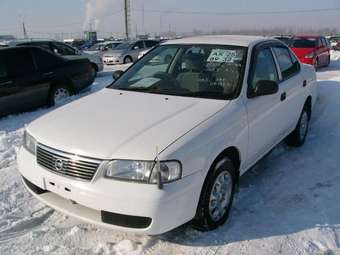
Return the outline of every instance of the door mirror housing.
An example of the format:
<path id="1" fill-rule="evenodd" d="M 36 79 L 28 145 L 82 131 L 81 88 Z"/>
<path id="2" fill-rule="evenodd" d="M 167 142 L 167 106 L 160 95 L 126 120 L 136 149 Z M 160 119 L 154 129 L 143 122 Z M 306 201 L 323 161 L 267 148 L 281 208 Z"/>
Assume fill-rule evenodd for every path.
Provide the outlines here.
<path id="1" fill-rule="evenodd" d="M 115 81 L 121 77 L 124 72 L 125 71 L 120 70 L 116 70 L 118 71 L 114 71 L 112 75 L 114 81 Z"/>
<path id="2" fill-rule="evenodd" d="M 257 97 L 261 96 L 270 95 L 276 94 L 279 90 L 279 86 L 277 82 L 269 80 L 261 80 L 257 82 L 252 94 L 252 97 Z"/>

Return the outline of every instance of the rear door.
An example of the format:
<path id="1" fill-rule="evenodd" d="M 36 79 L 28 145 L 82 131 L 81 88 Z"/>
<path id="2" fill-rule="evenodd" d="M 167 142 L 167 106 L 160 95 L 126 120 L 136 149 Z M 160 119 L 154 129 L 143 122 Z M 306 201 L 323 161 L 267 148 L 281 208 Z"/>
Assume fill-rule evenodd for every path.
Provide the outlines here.
<path id="1" fill-rule="evenodd" d="M 17 48 L 7 52 L 6 56 L 8 67 L 8 72 L 13 79 L 17 90 L 15 97 L 16 103 L 14 107 L 14 112 L 18 112 L 27 111 L 37 107 L 41 106 L 47 102 L 46 91 L 48 84 L 44 78 L 37 72 L 36 64 L 33 58 L 31 48 Z M 42 49 L 37 48 L 38 51 Z"/>
<path id="2" fill-rule="evenodd" d="M 305 98 L 307 97 L 302 94 L 307 91 L 307 81 L 305 81 L 301 73 L 301 66 L 299 62 L 295 56 L 286 46 L 281 46 L 273 46 L 272 49 L 278 65 L 280 81 L 279 83 L 280 91 L 282 96 L 281 101 L 281 108 L 282 106 L 281 117 L 285 120 L 283 123 L 284 127 L 283 132 L 284 135 L 288 135 L 295 127 L 301 113 Z"/>
<path id="3" fill-rule="evenodd" d="M 6 115 L 12 113 L 15 109 L 15 108 L 18 103 L 16 99 L 19 90 L 17 85 L 15 84 L 15 80 L 9 75 L 5 51 L 1 52 L 0 53 L 0 116 Z"/>

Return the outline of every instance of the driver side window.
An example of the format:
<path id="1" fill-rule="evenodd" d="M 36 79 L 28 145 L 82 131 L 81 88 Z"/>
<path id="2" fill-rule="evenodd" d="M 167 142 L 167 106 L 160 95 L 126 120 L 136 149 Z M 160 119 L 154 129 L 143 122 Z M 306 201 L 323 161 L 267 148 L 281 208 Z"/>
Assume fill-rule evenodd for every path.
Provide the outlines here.
<path id="1" fill-rule="evenodd" d="M 142 41 L 138 41 L 138 43 L 137 41 L 133 47 L 133 50 L 143 49 L 144 47 L 144 42 Z"/>
<path id="2" fill-rule="evenodd" d="M 276 65 L 271 51 L 268 47 L 267 49 L 260 50 L 257 54 L 254 60 L 253 71 L 250 84 L 250 88 L 251 90 L 255 90 L 257 83 L 262 80 L 268 80 L 272 81 L 279 82 L 279 77 L 277 71 Z"/>

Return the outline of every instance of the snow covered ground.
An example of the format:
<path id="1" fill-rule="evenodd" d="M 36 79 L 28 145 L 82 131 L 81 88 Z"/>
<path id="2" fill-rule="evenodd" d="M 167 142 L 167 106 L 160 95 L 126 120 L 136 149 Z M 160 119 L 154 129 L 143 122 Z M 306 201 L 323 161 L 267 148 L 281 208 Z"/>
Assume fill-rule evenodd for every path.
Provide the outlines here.
<path id="1" fill-rule="evenodd" d="M 111 231 L 77 221 L 53 210 L 40 203 L 27 192 L 21 183 L 15 159 L 16 152 L 21 145 L 24 126 L 36 118 L 54 109 L 44 109 L 0 119 L 0 254 L 117 254 L 206 254 L 254 254 L 263 255 L 284 254 L 291 255 L 295 254 L 328 255 L 340 254 L 340 109 L 340 53 L 333 52 L 331 67 L 322 70 L 318 73 L 319 81 L 319 98 L 313 117 L 311 131 L 305 146 L 298 149 L 289 148 L 281 144 L 242 178 L 240 191 L 235 202 L 230 221 L 224 226 L 213 232 L 203 233 L 194 230 L 189 226 L 183 226 L 169 233 L 155 237 L 142 236 Z M 91 89 L 80 96 L 85 96 L 101 89 L 110 83 L 113 68 L 108 68 L 99 75 Z M 76 100 L 78 96 L 70 100 Z"/>

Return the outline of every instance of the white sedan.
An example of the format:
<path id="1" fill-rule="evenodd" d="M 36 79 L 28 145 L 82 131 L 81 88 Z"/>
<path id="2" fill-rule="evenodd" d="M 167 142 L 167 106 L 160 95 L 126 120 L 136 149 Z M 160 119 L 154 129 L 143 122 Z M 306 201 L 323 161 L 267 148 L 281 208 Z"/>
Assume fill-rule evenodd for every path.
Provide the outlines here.
<path id="1" fill-rule="evenodd" d="M 278 40 L 259 37 L 231 36 L 208 36 L 169 41 L 153 50 L 125 72 L 111 85 L 101 91 L 60 108 L 36 120 L 27 127 L 23 147 L 18 154 L 18 164 L 25 186 L 38 199 L 55 209 L 85 221 L 114 229 L 152 235 L 164 233 L 190 221 L 200 230 L 212 230 L 225 223 L 231 209 L 235 191 L 242 175 L 275 146 L 284 139 L 292 146 L 301 146 L 306 139 L 314 103 L 316 99 L 316 76 L 313 67 L 301 63 L 289 48 Z M 170 57 L 166 61 L 157 61 L 165 55 Z"/>

